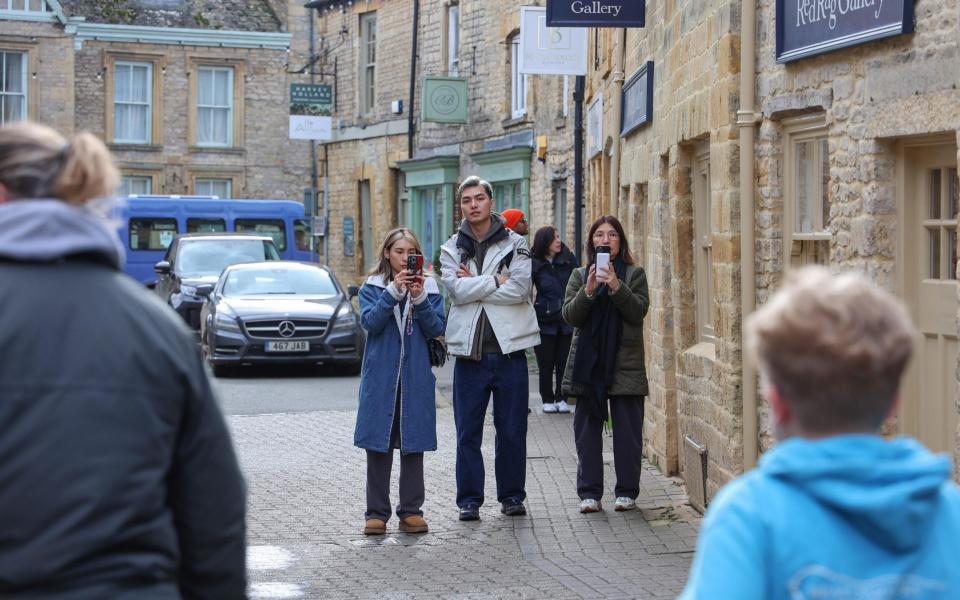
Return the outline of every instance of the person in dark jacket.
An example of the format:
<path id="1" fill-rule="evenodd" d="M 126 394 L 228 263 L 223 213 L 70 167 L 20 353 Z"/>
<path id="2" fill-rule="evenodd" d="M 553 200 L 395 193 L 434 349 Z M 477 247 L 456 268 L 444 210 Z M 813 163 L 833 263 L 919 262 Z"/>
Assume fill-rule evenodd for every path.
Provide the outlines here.
<path id="1" fill-rule="evenodd" d="M 580 512 L 588 513 L 602 511 L 603 479 L 602 436 L 603 423 L 612 416 L 614 462 L 617 480 L 615 511 L 636 509 L 641 470 L 644 399 L 648 392 L 644 363 L 643 320 L 649 308 L 649 295 L 644 268 L 634 264 L 622 226 L 614 216 L 602 216 L 592 224 L 587 239 L 587 258 L 589 267 L 576 269 L 569 280 L 562 309 L 564 320 L 576 328 L 564 375 L 563 389 L 578 399 L 574 422 L 575 439 L 578 456 L 577 488 L 581 503 Z M 610 266 L 597 270 L 595 263 L 598 245 L 610 248 Z"/>
<path id="2" fill-rule="evenodd" d="M 541 344 L 535 347 L 539 376 L 539 387 L 544 413 L 569 413 L 570 409 L 560 389 L 574 328 L 564 321 L 561 313 L 566 287 L 572 272 L 578 266 L 575 256 L 563 243 L 555 227 L 545 226 L 536 231 L 532 251 L 532 277 L 536 292 L 535 308 L 540 330 Z"/>
<path id="3" fill-rule="evenodd" d="M 409 533 L 427 533 L 428 526 L 421 509 L 425 496 L 423 464 L 424 452 L 437 450 L 436 425 L 435 378 L 430 363 L 428 340 L 443 335 L 445 325 L 444 302 L 436 281 L 430 275 L 412 273 L 406 268 L 408 255 L 421 255 L 420 243 L 408 228 L 397 228 L 388 233 L 381 247 L 379 263 L 359 291 L 361 323 L 368 335 L 364 353 L 354 445 L 366 449 L 367 461 L 365 535 L 386 534 L 386 524 L 392 513 L 389 494 L 394 450 L 400 449 L 399 501 L 396 512 L 400 521 L 398 530 Z"/>
<path id="4" fill-rule="evenodd" d="M 69 142 L 48 127 L 21 122 L 0 129 L 0 341 L 0 598 L 150 600 L 246 598 L 245 545 L 245 489 L 228 433 L 190 333 L 175 313 L 119 269 L 124 255 L 115 231 L 93 207 L 114 191 L 119 176 L 105 145 L 89 133 L 78 134 Z"/>

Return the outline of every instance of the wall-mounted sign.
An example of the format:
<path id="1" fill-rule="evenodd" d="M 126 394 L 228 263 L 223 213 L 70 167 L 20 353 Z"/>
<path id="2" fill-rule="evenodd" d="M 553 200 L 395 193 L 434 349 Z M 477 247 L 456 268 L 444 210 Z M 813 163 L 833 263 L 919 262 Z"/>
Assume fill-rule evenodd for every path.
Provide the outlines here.
<path id="1" fill-rule="evenodd" d="M 519 58 L 519 72 L 527 74 L 570 75 L 587 75 L 587 29 L 581 28 L 547 27 L 546 22 L 546 10 L 541 7 L 521 7 L 521 24 Z"/>
<path id="2" fill-rule="evenodd" d="M 425 76 L 423 84 L 422 117 L 423 122 L 452 123 L 462 124 L 467 122 L 467 101 L 468 93 L 467 80 L 463 78 Z"/>
<path id="3" fill-rule="evenodd" d="M 546 13 L 547 25 L 555 27 L 645 27 L 645 0 L 547 0 Z"/>
<path id="4" fill-rule="evenodd" d="M 354 218 L 348 216 L 343 218 L 343 255 L 346 257 L 352 257 L 355 255 L 354 246 Z"/>
<path id="5" fill-rule="evenodd" d="M 331 85 L 302 84 L 291 84 L 290 91 L 289 139 L 326 140 L 332 139 L 332 121 L 331 114 L 333 94 Z"/>
<path id="6" fill-rule="evenodd" d="M 635 72 L 625 84 L 623 90 L 621 121 L 621 136 L 625 136 L 641 125 L 651 122 L 653 114 L 653 101 L 654 65 L 653 61 L 649 61 Z"/>
<path id="7" fill-rule="evenodd" d="M 913 0 L 776 0 L 776 41 L 777 63 L 783 63 L 845 47 L 861 44 L 871 40 L 907 33 L 913 31 Z"/>
<path id="8" fill-rule="evenodd" d="M 591 104 L 588 106 L 586 119 L 587 131 L 586 150 L 588 160 L 603 151 L 602 125 L 603 109 L 603 103 L 602 94 L 598 94 Z"/>

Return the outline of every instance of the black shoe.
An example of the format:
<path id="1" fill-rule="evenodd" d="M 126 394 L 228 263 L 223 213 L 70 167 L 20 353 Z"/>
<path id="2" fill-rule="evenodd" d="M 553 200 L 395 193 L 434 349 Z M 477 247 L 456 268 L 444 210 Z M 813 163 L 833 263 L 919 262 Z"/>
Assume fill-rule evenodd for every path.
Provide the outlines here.
<path id="1" fill-rule="evenodd" d="M 511 516 L 522 516 L 527 514 L 526 510 L 522 502 L 512 501 L 502 503 L 501 511 L 504 515 Z"/>
<path id="2" fill-rule="evenodd" d="M 479 507 L 474 505 L 468 505 L 459 509 L 459 521 L 476 521 L 480 519 L 479 512 Z"/>

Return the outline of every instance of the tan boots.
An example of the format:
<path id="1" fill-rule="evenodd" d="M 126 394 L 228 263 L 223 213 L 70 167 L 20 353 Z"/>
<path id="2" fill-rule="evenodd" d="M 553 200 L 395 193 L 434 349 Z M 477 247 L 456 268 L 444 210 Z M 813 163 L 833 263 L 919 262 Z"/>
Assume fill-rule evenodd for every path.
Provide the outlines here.
<path id="1" fill-rule="evenodd" d="M 422 516 L 416 515 L 412 515 L 401 520 L 398 529 L 400 532 L 411 533 L 424 533 L 428 532 L 428 524 Z M 386 522 L 380 519 L 367 519 L 365 523 L 363 530 L 364 535 L 382 535 L 386 534 Z"/>

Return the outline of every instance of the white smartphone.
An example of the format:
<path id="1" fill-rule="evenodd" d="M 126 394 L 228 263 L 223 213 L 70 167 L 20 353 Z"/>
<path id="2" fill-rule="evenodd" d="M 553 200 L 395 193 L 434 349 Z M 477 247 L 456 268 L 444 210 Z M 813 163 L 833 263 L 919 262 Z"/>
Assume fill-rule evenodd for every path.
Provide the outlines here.
<path id="1" fill-rule="evenodd" d="M 596 270 L 599 274 L 600 270 L 605 270 L 609 268 L 610 258 L 610 254 L 609 247 L 603 246 L 598 246 L 596 249 Z"/>

